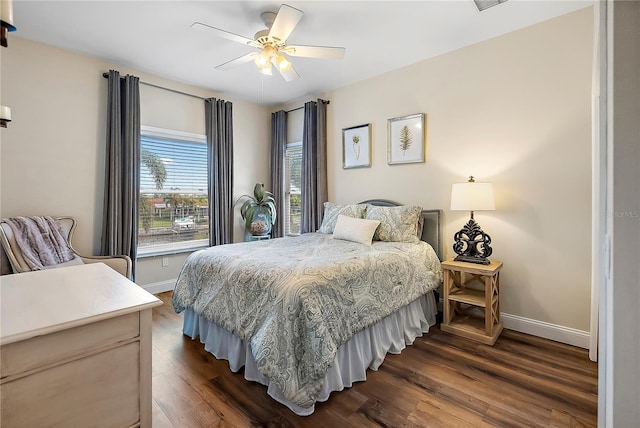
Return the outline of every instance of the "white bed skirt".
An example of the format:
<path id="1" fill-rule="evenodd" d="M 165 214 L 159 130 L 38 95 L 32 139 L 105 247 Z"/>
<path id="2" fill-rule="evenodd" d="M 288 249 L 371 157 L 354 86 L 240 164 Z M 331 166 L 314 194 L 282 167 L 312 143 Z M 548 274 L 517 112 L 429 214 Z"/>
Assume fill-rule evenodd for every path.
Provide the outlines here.
<path id="1" fill-rule="evenodd" d="M 324 380 L 324 385 L 316 401 L 325 402 L 332 391 L 342 391 L 346 387 L 351 387 L 354 382 L 366 380 L 366 369 L 378 370 L 388 352 L 398 354 L 408 345 L 412 344 L 416 337 L 422 336 L 435 323 L 437 308 L 433 293 L 429 292 L 370 327 L 358 333 L 347 342 L 338 348 L 337 355 Z M 236 372 L 244 366 L 244 379 L 258 382 L 268 387 L 267 392 L 272 398 L 281 403 L 300 416 L 308 416 L 314 412 L 316 405 L 306 408 L 300 407 L 286 399 L 279 388 L 266 377 L 259 372 L 250 349 L 250 345 L 226 330 L 189 310 L 184 310 L 184 318 L 183 333 L 194 339 L 199 336 L 206 350 L 219 359 L 228 360 L 232 371 Z"/>

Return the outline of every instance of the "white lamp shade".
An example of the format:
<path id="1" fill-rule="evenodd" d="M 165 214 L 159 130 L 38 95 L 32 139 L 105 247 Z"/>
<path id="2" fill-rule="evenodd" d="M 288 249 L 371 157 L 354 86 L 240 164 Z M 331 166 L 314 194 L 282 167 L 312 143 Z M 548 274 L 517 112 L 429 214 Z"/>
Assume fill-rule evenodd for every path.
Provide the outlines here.
<path id="1" fill-rule="evenodd" d="M 457 183 L 452 185 L 451 200 L 451 210 L 477 211 L 486 210 L 495 210 L 494 196 L 492 183 L 486 183 L 468 182 L 466 183 Z"/>
<path id="2" fill-rule="evenodd" d="M 8 31 L 15 31 L 16 27 L 14 26 L 13 15 L 12 0 L 0 0 L 0 21 L 3 27 L 7 27 Z"/>
<path id="3" fill-rule="evenodd" d="M 0 106 L 0 120 L 7 121 L 7 122 L 11 121 L 11 111 L 10 107 L 4 106 Z"/>

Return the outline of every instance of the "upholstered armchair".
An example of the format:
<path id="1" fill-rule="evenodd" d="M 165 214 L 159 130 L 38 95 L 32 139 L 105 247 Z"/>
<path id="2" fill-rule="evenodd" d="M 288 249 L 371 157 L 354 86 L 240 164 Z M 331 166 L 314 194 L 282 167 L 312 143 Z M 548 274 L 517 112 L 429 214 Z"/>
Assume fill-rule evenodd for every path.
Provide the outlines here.
<path id="1" fill-rule="evenodd" d="M 45 267 L 48 268 L 54 268 L 82 264 L 95 263 L 102 262 L 118 272 L 127 278 L 131 278 L 131 260 L 127 255 L 113 256 L 86 256 L 78 254 L 72 246 L 71 240 L 76 224 L 76 220 L 72 217 L 56 217 L 64 235 L 65 235 L 70 248 L 76 256 L 76 258 L 68 262 Z M 16 242 L 12 228 L 4 221 L 0 221 L 0 241 L 12 268 L 13 273 L 19 273 L 31 271 L 29 267 L 22 256 L 22 252 Z"/>

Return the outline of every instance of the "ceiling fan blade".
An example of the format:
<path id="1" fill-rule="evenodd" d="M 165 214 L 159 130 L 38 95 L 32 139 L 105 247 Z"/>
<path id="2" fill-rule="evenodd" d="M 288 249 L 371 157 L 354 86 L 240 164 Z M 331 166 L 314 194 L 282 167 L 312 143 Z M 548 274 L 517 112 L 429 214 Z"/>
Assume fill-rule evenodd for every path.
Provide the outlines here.
<path id="1" fill-rule="evenodd" d="M 296 71 L 292 65 L 288 70 L 284 72 L 280 72 L 283 78 L 288 82 L 299 79 L 300 77 L 299 75 Z"/>
<path id="2" fill-rule="evenodd" d="M 215 69 L 222 70 L 229 70 L 243 64 L 254 60 L 258 53 L 257 52 L 253 52 L 229 61 L 219 65 L 215 67 Z"/>
<path id="3" fill-rule="evenodd" d="M 275 19 L 269 31 L 269 37 L 276 38 L 283 42 L 287 39 L 302 17 L 304 13 L 300 10 L 294 8 L 285 4 L 282 4 L 279 9 Z"/>
<path id="4" fill-rule="evenodd" d="M 346 50 L 342 47 L 309 46 L 299 45 L 290 45 L 280 50 L 291 56 L 304 57 L 327 59 L 343 59 Z"/>
<path id="5" fill-rule="evenodd" d="M 252 46 L 260 46 L 255 40 L 239 35 L 214 27 L 198 22 L 194 22 L 191 26 L 191 28 L 199 31 L 206 32 L 209 34 L 247 45 Z"/>

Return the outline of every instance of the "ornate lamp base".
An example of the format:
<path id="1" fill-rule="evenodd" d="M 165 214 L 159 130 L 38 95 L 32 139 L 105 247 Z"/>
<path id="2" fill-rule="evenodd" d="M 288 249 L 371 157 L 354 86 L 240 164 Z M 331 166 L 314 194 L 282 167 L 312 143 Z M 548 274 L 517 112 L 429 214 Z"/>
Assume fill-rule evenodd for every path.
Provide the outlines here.
<path id="1" fill-rule="evenodd" d="M 482 231 L 480 227 L 472 217 L 464 227 L 454 235 L 454 241 L 453 250 L 458 256 L 453 260 L 487 265 L 491 263 L 488 258 L 492 253 L 492 248 L 490 247 L 491 237 Z"/>
<path id="2" fill-rule="evenodd" d="M 454 258 L 454 261 L 457 261 L 466 262 L 479 264 L 488 265 L 490 264 L 490 260 L 485 257 L 463 256 L 458 256 Z"/>

